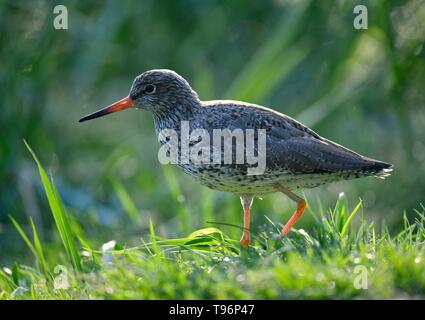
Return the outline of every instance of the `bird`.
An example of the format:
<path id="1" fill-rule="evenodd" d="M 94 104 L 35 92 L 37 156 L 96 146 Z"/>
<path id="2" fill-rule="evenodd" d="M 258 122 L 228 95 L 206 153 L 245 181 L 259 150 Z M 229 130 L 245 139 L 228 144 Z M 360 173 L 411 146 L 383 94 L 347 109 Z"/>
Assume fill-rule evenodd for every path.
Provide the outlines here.
<path id="1" fill-rule="evenodd" d="M 303 214 L 307 205 L 306 200 L 293 192 L 299 189 L 308 189 L 332 182 L 370 176 L 384 178 L 391 174 L 394 165 L 363 156 L 337 143 L 325 138 L 296 120 L 282 113 L 256 104 L 233 100 L 218 100 L 202 101 L 186 79 L 172 70 L 164 69 L 152 69 L 135 77 L 128 96 L 104 108 L 83 117 L 78 122 L 82 122 L 130 108 L 150 111 L 153 115 L 155 130 L 160 147 L 170 146 L 170 137 L 163 134 L 165 130 L 172 130 L 178 135 L 182 134 L 184 124 L 191 133 L 200 129 L 213 135 L 215 130 L 228 130 L 232 133 L 239 129 L 243 132 L 254 131 L 253 152 L 265 159 L 265 168 L 260 172 L 249 173 L 255 165 L 243 161 L 235 162 L 237 152 L 233 152 L 230 161 L 195 161 L 186 157 L 184 161 L 177 161 L 177 165 L 201 184 L 212 189 L 232 193 L 240 197 L 243 213 L 242 237 L 240 243 L 243 248 L 251 244 L 250 222 L 251 210 L 254 197 L 261 197 L 267 194 L 280 192 L 296 203 L 296 210 L 282 229 L 280 237 L 285 237 Z M 237 144 L 237 139 L 228 139 L 214 151 L 222 156 L 225 149 L 233 151 L 240 147 L 243 153 L 248 151 L 248 135 L 245 142 Z M 183 138 L 177 142 L 178 156 L 182 156 Z M 190 140 L 188 145 L 194 147 L 198 141 Z M 264 140 L 265 147 L 260 150 L 259 143 Z"/>

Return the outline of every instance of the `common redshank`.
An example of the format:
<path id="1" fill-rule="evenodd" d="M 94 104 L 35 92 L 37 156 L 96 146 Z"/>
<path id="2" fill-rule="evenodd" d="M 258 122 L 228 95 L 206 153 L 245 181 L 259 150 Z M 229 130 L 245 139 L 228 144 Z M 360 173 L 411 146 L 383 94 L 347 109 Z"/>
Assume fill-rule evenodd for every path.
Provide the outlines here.
<path id="1" fill-rule="evenodd" d="M 252 165 L 235 161 L 235 151 L 230 162 L 202 161 L 195 161 L 189 158 L 181 162 L 182 137 L 178 142 L 178 158 L 177 165 L 202 184 L 212 189 L 233 193 L 240 196 L 244 219 L 241 246 L 250 245 L 250 211 L 254 197 L 275 192 L 281 192 L 297 204 L 297 209 L 282 229 L 281 237 L 286 236 L 306 209 L 306 201 L 291 191 L 302 188 L 311 188 L 338 180 L 347 180 L 366 176 L 383 177 L 389 175 L 393 168 L 391 164 L 365 157 L 338 144 L 322 137 L 314 131 L 288 116 L 268 108 L 246 102 L 227 100 L 201 101 L 196 93 L 185 79 L 172 70 L 157 69 L 144 72 L 135 78 L 128 96 L 107 107 L 81 118 L 80 122 L 100 117 L 115 112 L 130 108 L 148 110 L 153 113 L 155 129 L 160 146 L 169 145 L 170 139 L 163 134 L 164 130 L 174 130 L 180 137 L 186 124 L 190 132 L 200 128 L 213 136 L 215 129 L 241 130 L 245 132 L 252 130 L 265 133 L 265 148 L 261 154 L 265 160 L 265 168 L 261 173 L 250 174 L 249 169 Z M 239 147 L 235 138 L 226 141 L 231 144 L 230 150 L 234 151 Z M 261 142 L 258 132 L 254 139 L 254 144 Z M 242 143 L 242 150 L 248 149 L 248 137 L 246 143 Z M 219 152 L 224 157 L 225 141 Z M 198 142 L 190 140 L 191 147 Z M 260 147 L 254 147 L 258 155 Z"/>

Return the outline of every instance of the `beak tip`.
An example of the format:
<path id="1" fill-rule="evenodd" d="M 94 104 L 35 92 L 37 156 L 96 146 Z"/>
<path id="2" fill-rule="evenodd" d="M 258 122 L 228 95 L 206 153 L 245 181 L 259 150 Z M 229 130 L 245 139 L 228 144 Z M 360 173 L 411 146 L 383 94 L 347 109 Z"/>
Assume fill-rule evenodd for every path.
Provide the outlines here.
<path id="1" fill-rule="evenodd" d="M 132 107 L 132 101 L 129 97 L 125 97 L 127 98 L 122 99 L 111 105 L 100 110 L 90 114 L 83 117 L 78 120 L 79 123 L 84 122 L 88 120 L 94 119 L 108 114 L 126 109 Z"/>

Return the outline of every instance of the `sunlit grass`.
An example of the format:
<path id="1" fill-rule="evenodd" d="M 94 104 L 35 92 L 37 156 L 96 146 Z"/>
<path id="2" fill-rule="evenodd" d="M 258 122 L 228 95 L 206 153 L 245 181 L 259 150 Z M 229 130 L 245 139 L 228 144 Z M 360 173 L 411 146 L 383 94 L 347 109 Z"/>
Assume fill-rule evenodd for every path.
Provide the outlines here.
<path id="1" fill-rule="evenodd" d="M 11 266 L 2 266 L 0 273 L 0 299 L 101 299 L 122 298 L 126 299 L 203 298 L 219 299 L 286 298 L 370 298 L 419 297 L 425 296 L 425 257 L 424 253 L 425 229 L 424 208 L 416 212 L 417 218 L 411 223 L 406 217 L 403 230 L 392 237 L 384 227 L 378 230 L 364 219 L 361 200 L 352 209 L 342 193 L 334 207 L 328 211 L 314 209 L 317 220 L 316 226 L 309 230 L 295 229 L 283 241 L 278 238 L 280 227 L 270 220 L 264 231 L 253 235 L 254 240 L 250 248 L 240 248 L 238 240 L 229 238 L 219 227 L 209 227 L 194 231 L 182 238 L 166 239 L 157 234 L 153 222 L 149 223 L 148 242 L 141 239 L 138 245 L 130 247 L 114 242 L 102 248 L 92 249 L 89 244 L 90 237 L 77 228 L 77 221 L 70 222 L 53 180 L 47 178 L 45 171 L 35 155 L 28 146 L 37 164 L 62 244 L 63 252 L 51 249 L 41 242 L 34 225 L 31 220 L 32 237 L 11 217 L 13 223 L 35 259 L 34 267 L 17 263 Z M 126 207 L 135 213 L 136 207 L 127 203 Z M 130 201 L 126 196 L 121 196 L 121 200 Z"/>
<path id="2" fill-rule="evenodd" d="M 78 271 L 81 271 L 81 264 L 80 257 L 76 248 L 75 237 L 71 227 L 69 219 L 62 202 L 52 176 L 50 181 L 44 169 L 35 154 L 26 142 L 27 141 L 23 141 L 32 155 L 38 167 L 39 172 L 43 185 L 56 225 L 58 231 L 62 240 L 65 249 L 73 267 Z M 35 232 L 34 234 L 35 238 L 37 238 Z M 36 247 L 37 245 L 37 241 L 35 241 Z"/>

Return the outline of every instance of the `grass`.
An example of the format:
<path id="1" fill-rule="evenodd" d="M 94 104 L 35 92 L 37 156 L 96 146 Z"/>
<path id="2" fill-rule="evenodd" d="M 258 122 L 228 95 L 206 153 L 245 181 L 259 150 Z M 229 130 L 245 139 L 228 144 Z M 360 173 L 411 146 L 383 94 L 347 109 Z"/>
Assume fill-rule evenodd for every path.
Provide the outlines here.
<path id="1" fill-rule="evenodd" d="M 62 243 L 61 250 L 42 243 L 31 219 L 31 236 L 11 217 L 13 224 L 35 258 L 35 263 L 31 266 L 16 263 L 11 266 L 2 266 L 0 273 L 0 299 L 279 299 L 284 298 L 295 299 L 304 298 L 311 299 L 394 298 L 423 298 L 425 294 L 425 257 L 424 253 L 425 227 L 425 207 L 418 211 L 415 220 L 411 222 L 405 217 L 403 230 L 392 237 L 384 226 L 378 229 L 372 224 L 365 221 L 361 200 L 351 209 L 346 197 L 342 193 L 333 209 L 326 211 L 322 209 L 310 209 L 317 221 L 313 230 L 294 230 L 281 241 L 278 236 L 281 227 L 270 220 L 264 230 L 254 236 L 253 244 L 247 249 L 240 248 L 238 241 L 230 238 L 216 226 L 198 230 L 183 238 L 165 239 L 157 235 L 153 223 L 149 225 L 149 241 L 142 240 L 136 247 L 127 247 L 122 244 L 110 242 L 99 250 L 91 247 L 92 239 L 87 239 L 78 223 L 70 218 L 62 202 L 53 179 L 48 176 L 31 148 L 27 145 L 36 162 L 55 224 Z M 131 218 L 135 219 L 136 210 L 124 188 L 115 182 L 119 198 L 127 209 Z"/>

